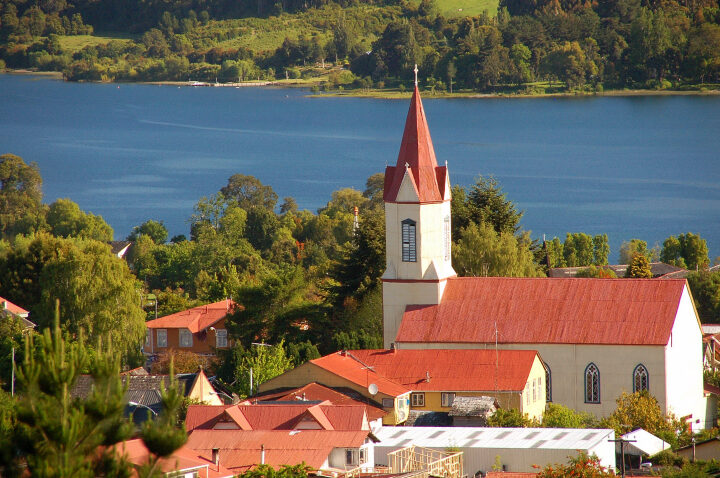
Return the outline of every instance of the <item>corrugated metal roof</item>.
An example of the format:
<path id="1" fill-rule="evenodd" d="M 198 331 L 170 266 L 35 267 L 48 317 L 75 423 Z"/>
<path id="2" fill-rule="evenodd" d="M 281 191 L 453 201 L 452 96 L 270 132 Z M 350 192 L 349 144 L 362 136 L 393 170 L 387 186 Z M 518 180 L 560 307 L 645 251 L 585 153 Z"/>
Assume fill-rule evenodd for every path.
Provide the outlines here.
<path id="1" fill-rule="evenodd" d="M 151 329 L 164 328 L 188 328 L 192 333 L 196 333 L 209 327 L 220 320 L 233 311 L 239 305 L 231 300 L 223 300 L 217 302 L 193 308 L 146 322 L 146 326 Z"/>
<path id="2" fill-rule="evenodd" d="M 667 345 L 686 281 L 682 280 L 622 279 L 578 279 L 475 277 L 449 278 L 440 305 L 409 305 L 406 309 L 397 337 L 396 342 L 491 343 L 495 341 L 496 325 L 499 343 L 520 343 L 531 344 L 546 343 L 644 345 Z"/>
<path id="3" fill-rule="evenodd" d="M 424 110 L 418 89 L 415 87 L 407 116 L 398 159 L 395 167 L 386 167 L 384 194 L 385 202 L 395 202 L 407 169 L 420 202 L 438 202 L 449 198 L 449 192 L 445 190 L 446 167 L 438 166 Z"/>
<path id="4" fill-rule="evenodd" d="M 210 458 L 202 457 L 199 452 L 185 445 L 173 452 L 172 455 L 166 458 L 160 458 L 158 462 L 158 468 L 165 473 L 202 467 L 206 467 L 211 468 L 214 473 L 210 475 L 215 478 L 226 477 L 232 477 L 233 473 L 223 466 L 217 466 L 213 464 Z M 150 456 L 149 451 L 141 439 L 132 439 L 117 444 L 110 448 L 119 455 L 124 456 L 132 465 L 140 466 L 148 464 Z"/>
<path id="5" fill-rule="evenodd" d="M 449 443 L 463 443 L 469 446 L 484 448 L 501 448 L 524 449 L 536 448 L 547 449 L 566 449 L 571 450 L 580 449 L 587 450 L 608 439 L 614 438 L 614 430 L 606 429 L 568 429 L 546 428 L 490 428 L 468 427 L 405 427 L 400 431 L 396 428 L 384 427 L 375 434 L 380 441 L 378 446 L 385 447 L 400 447 L 411 443 L 418 446 L 432 448 L 445 447 Z M 585 437 L 592 432 L 592 438 L 586 441 Z M 561 437 L 560 432 L 565 433 Z"/>
<path id="6" fill-rule="evenodd" d="M 252 466 L 260 463 L 261 447 L 265 449 L 265 463 L 275 466 L 297 464 L 304 461 L 311 467 L 316 469 L 323 465 L 333 448 L 342 447 L 358 448 L 364 443 L 370 431 L 335 431 L 321 430 L 281 431 L 273 430 L 269 431 L 259 430 L 252 431 L 232 430 L 194 430 L 189 435 L 187 445 L 205 457 L 210 455 L 213 448 L 219 448 L 221 463 L 226 467 L 232 469 Z"/>
<path id="7" fill-rule="evenodd" d="M 351 356 L 342 352 L 338 352 L 317 359 L 311 360 L 311 363 L 360 386 L 366 387 L 373 383 L 377 385 L 380 393 L 395 397 L 408 393 L 410 390 L 386 378 L 367 367 Z"/>
<path id="8" fill-rule="evenodd" d="M 0 297 L 0 305 L 4 304 L 5 309 L 8 310 L 14 314 L 26 317 L 29 313 L 28 311 L 4 298 Z"/>
<path id="9" fill-rule="evenodd" d="M 414 391 L 489 391 L 494 390 L 522 392 L 528 379 L 532 366 L 537 355 L 537 351 L 519 350 L 483 350 L 476 349 L 464 350 L 429 349 L 419 350 L 354 350 L 349 352 L 372 367 L 380 375 Z"/>
<path id="10" fill-rule="evenodd" d="M 366 411 L 370 420 L 374 420 L 385 416 L 387 412 L 380 408 L 369 404 L 365 401 L 362 401 L 362 396 L 354 392 L 357 398 L 353 398 L 345 394 L 333 389 L 314 382 L 302 387 L 273 393 L 269 393 L 254 397 L 252 398 L 262 401 L 294 401 L 298 400 L 313 401 L 328 401 L 335 405 L 361 405 L 366 407 Z"/>

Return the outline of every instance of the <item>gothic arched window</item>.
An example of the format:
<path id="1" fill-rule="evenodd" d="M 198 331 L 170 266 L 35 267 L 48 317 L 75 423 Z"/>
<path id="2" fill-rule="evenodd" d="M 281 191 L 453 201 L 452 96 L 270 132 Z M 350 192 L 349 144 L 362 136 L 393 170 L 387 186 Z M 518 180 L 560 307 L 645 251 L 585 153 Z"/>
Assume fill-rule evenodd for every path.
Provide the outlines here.
<path id="1" fill-rule="evenodd" d="M 633 392 L 645 391 L 649 390 L 649 376 L 648 372 L 646 368 L 643 364 L 640 364 L 635 367 L 633 374 Z"/>
<path id="2" fill-rule="evenodd" d="M 410 219 L 406 219 L 402 221 L 402 262 L 416 262 L 416 222 Z"/>
<path id="3" fill-rule="evenodd" d="M 598 367 L 594 363 L 590 363 L 585 370 L 585 403 L 600 403 L 600 375 Z"/>
<path id="4" fill-rule="evenodd" d="M 546 381 L 545 385 L 546 389 L 546 399 L 547 403 L 552 401 L 552 382 L 551 371 L 548 365 L 547 364 L 543 364 L 545 369 Z"/>

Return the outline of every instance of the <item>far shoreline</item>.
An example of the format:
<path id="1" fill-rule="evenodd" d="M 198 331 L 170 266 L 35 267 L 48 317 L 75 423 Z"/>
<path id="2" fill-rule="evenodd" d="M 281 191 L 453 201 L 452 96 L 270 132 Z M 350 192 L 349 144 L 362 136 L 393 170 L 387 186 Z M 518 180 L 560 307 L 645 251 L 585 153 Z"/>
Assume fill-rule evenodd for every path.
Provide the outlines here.
<path id="1" fill-rule="evenodd" d="M 618 90 L 611 89 L 597 92 L 593 91 L 558 92 L 537 94 L 483 93 L 467 91 L 456 92 L 451 94 L 447 92 L 432 92 L 428 90 L 421 90 L 425 99 L 506 99 L 561 98 L 616 97 L 689 96 L 720 96 L 720 89 L 689 89 L 685 90 L 667 89 L 658 90 L 654 89 L 626 89 Z M 233 88 L 260 87 L 283 88 L 303 88 L 310 89 L 318 84 L 314 82 L 292 80 L 258 81 L 219 83 L 192 81 L 164 81 L 149 81 L 127 82 L 123 81 L 111 82 L 88 81 L 79 83 L 103 83 L 120 85 L 125 84 L 136 84 L 185 87 L 216 87 Z M 311 92 L 305 96 L 312 98 L 358 98 L 381 99 L 408 99 L 412 94 L 412 90 L 403 91 L 380 89 L 349 89 Z M 62 72 L 34 71 L 30 69 L 5 69 L 1 74 L 36 76 L 65 81 Z"/>

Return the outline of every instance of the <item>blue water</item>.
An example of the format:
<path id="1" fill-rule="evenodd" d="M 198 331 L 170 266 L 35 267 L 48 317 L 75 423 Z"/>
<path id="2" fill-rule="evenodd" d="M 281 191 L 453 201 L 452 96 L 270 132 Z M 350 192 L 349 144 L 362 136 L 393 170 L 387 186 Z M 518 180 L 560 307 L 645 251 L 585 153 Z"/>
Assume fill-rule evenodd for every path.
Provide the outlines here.
<path id="1" fill-rule="evenodd" d="M 68 196 L 86 210 L 102 215 L 114 228 L 117 240 L 127 235 L 132 227 L 150 219 L 163 220 L 172 234 L 188 234 L 188 219 L 198 198 L 216 193 L 233 173 L 251 174 L 273 187 L 280 197 L 294 196 L 301 208 L 315 210 L 327 203 L 333 191 L 346 186 L 362 190 L 367 177 L 396 161 L 409 101 L 336 98 L 308 98 L 304 89 L 200 88 L 144 85 L 78 84 L 27 76 L 0 75 L 0 153 L 10 152 L 39 164 L 44 181 L 45 202 Z M 567 232 L 608 233 L 614 258 L 622 241 L 637 237 L 653 245 L 670 235 L 691 231 L 707 238 L 712 258 L 720 254 L 720 97 L 674 97 L 491 99 L 423 99 L 439 163 L 447 160 L 452 183 L 469 185 L 477 174 L 496 176 L 507 194 L 525 213 L 521 224 L 537 238 L 561 236 Z"/>

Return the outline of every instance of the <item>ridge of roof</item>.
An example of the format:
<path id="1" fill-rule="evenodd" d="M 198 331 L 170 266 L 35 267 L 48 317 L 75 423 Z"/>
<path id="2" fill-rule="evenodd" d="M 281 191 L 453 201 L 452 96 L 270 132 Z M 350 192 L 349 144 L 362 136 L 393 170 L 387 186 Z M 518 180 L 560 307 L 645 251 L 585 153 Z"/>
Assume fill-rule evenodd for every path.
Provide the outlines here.
<path id="1" fill-rule="evenodd" d="M 314 365 L 322 368 L 355 384 L 364 387 L 368 387 L 372 382 L 378 386 L 378 391 L 384 394 L 395 397 L 408 393 L 410 389 L 380 375 L 370 368 L 365 366 L 356 359 L 341 351 L 309 361 Z"/>
<path id="2" fill-rule="evenodd" d="M 495 324 L 497 324 L 499 343 L 561 344 L 667 345 L 681 299 L 686 290 L 686 280 L 553 278 L 449 277 L 440 305 L 407 305 L 395 342 L 454 343 L 495 343 Z"/>
<path id="3" fill-rule="evenodd" d="M 426 118 L 417 84 L 414 89 L 406 119 L 404 131 L 396 166 L 390 166 L 386 168 L 384 195 L 384 201 L 395 203 L 407 168 L 412 172 L 409 176 L 418 194 L 418 202 L 422 203 L 449 200 L 444 184 L 447 174 L 446 167 L 438 166 Z"/>
<path id="4" fill-rule="evenodd" d="M 29 312 L 23 308 L 0 296 L 0 306 L 6 310 L 8 310 L 12 313 L 20 316 L 24 318 L 28 316 Z"/>
<path id="5" fill-rule="evenodd" d="M 220 301 L 192 308 L 152 320 L 146 322 L 147 328 L 188 328 L 193 334 L 206 329 L 224 318 L 236 308 L 241 306 L 230 299 L 225 299 Z"/>

